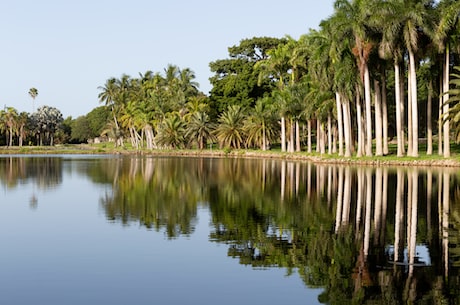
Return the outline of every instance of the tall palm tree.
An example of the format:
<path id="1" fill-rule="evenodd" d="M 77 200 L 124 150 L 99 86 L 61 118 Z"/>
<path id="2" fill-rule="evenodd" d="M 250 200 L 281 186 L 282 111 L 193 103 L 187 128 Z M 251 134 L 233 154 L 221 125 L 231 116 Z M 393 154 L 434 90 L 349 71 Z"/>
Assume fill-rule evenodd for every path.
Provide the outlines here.
<path id="1" fill-rule="evenodd" d="M 98 97 L 100 102 L 105 104 L 105 106 L 110 107 L 113 117 L 116 128 L 119 128 L 118 120 L 117 120 L 115 108 L 115 104 L 118 97 L 119 92 L 119 88 L 117 84 L 118 82 L 116 78 L 109 78 L 106 82 L 104 86 L 101 86 L 97 88 L 103 92 L 99 93 Z"/>
<path id="2" fill-rule="evenodd" d="M 397 1 L 390 1 L 386 2 L 379 2 L 376 8 L 376 12 L 370 20 L 371 25 L 379 31 L 381 32 L 381 39 L 379 43 L 379 54 L 384 59 L 392 59 L 393 63 L 395 79 L 395 93 L 396 125 L 397 147 L 397 156 L 401 158 L 405 153 L 403 121 L 404 115 L 404 102 L 402 96 L 403 91 L 401 77 L 401 65 L 403 54 L 403 50 L 402 19 L 400 15 L 402 11 L 400 7 L 401 3 Z"/>
<path id="3" fill-rule="evenodd" d="M 432 1 L 428 0 L 411 0 L 407 1 L 401 1 L 401 5 L 398 8 L 402 22 L 403 37 L 409 60 L 408 77 L 409 90 L 408 94 L 409 98 L 409 106 L 411 111 L 408 115 L 411 122 L 411 126 L 408 126 L 412 133 L 412 138 L 411 149 L 408 154 L 415 157 L 418 156 L 418 109 L 416 67 L 416 53 L 418 49 L 419 39 L 424 30 L 427 26 L 429 22 L 428 7 Z"/>
<path id="4" fill-rule="evenodd" d="M 8 141 L 7 146 L 9 147 L 13 146 L 13 137 L 16 132 L 15 133 L 16 129 L 18 115 L 17 110 L 13 107 L 7 107 L 4 112 L 4 119 L 5 123 L 8 133 Z"/>
<path id="5" fill-rule="evenodd" d="M 341 44 L 333 38 L 334 29 L 332 27 L 332 21 L 329 19 L 322 22 L 320 31 L 311 30 L 308 36 L 308 43 L 310 47 L 310 55 L 308 63 L 309 79 L 309 87 L 307 97 L 306 113 L 307 117 L 311 118 L 313 113 L 319 115 L 318 109 L 323 109 L 323 102 L 329 103 L 333 97 L 331 93 L 335 91 L 335 110 L 338 133 L 338 152 L 339 156 L 343 156 L 344 152 L 344 124 L 341 97 L 339 93 L 334 86 L 336 79 L 335 68 L 341 65 L 333 64 L 341 62 L 340 58 L 341 52 L 345 44 Z M 327 109 L 327 113 L 331 113 L 328 105 Z"/>
<path id="6" fill-rule="evenodd" d="M 258 71 L 260 71 L 258 81 L 260 86 L 263 82 L 263 80 L 267 77 L 276 82 L 277 86 L 277 90 L 280 94 L 285 88 L 286 82 L 288 82 L 289 59 L 289 53 L 290 49 L 284 44 L 280 44 L 277 48 L 267 51 L 268 58 L 257 62 L 254 67 Z M 281 150 L 286 152 L 286 124 L 285 107 L 280 109 L 281 127 Z M 287 105 L 288 101 L 284 94 L 276 96 Z"/>
<path id="7" fill-rule="evenodd" d="M 365 108 L 366 128 L 366 156 L 372 156 L 372 127 L 371 104 L 371 96 L 370 79 L 368 63 L 370 54 L 372 50 L 373 44 L 370 39 L 368 23 L 368 19 L 371 15 L 369 8 L 370 0 L 337 0 L 334 4 L 335 12 L 331 19 L 332 25 L 336 30 L 337 35 L 337 39 L 342 39 L 349 36 L 353 37 L 354 41 L 352 49 L 357 61 L 361 79 L 364 85 Z"/>
<path id="8" fill-rule="evenodd" d="M 17 122 L 17 128 L 18 140 L 18 144 L 21 148 L 23 146 L 23 142 L 27 134 L 26 126 L 28 122 L 29 118 L 29 116 L 27 112 L 22 112 L 18 115 Z"/>
<path id="9" fill-rule="evenodd" d="M 182 91 L 183 91 L 186 98 L 197 96 L 199 92 L 198 87 L 199 89 L 199 83 L 195 81 L 196 77 L 195 73 L 189 68 L 185 68 L 180 70 L 179 74 L 179 78 L 181 86 Z"/>
<path id="10" fill-rule="evenodd" d="M 442 111 L 445 116 L 448 117 L 449 109 L 449 104 L 447 101 L 449 100 L 450 64 L 450 52 L 453 47 L 458 50 L 460 46 L 458 42 L 458 37 L 460 34 L 460 26 L 459 22 L 460 18 L 460 2 L 452 0 L 441 0 L 437 7 L 440 17 L 435 27 L 434 38 L 439 50 L 444 53 L 442 85 L 442 91 L 446 94 L 443 94 L 442 99 L 443 104 Z M 449 120 L 445 119 L 443 125 L 443 132 L 444 138 L 443 153 L 444 157 L 450 157 L 450 143 L 449 139 L 450 131 Z"/>
<path id="11" fill-rule="evenodd" d="M 38 90 L 34 87 L 33 87 L 31 88 L 30 88 L 28 93 L 31 97 L 33 102 L 31 103 L 33 104 L 32 111 L 33 112 L 35 111 L 35 107 L 34 103 L 35 99 L 36 98 L 38 94 Z"/>

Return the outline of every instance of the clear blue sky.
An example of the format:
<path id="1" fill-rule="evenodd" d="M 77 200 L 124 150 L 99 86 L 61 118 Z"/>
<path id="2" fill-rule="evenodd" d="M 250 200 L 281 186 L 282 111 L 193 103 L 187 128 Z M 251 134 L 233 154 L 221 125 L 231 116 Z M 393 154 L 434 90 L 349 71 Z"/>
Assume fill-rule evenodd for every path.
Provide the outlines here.
<path id="1" fill-rule="evenodd" d="M 228 47 L 239 44 L 240 40 L 247 38 L 267 36 L 280 38 L 289 35 L 297 39 L 311 28 L 317 29 L 320 21 L 330 16 L 333 11 L 333 0 L 264 0 L 235 0 L 231 1 L 207 0 L 170 0 L 166 1 L 142 0 L 80 0 L 76 1 L 56 0 L 16 0 L 0 2 L 0 106 L 13 106 L 19 111 L 32 112 L 32 101 L 28 93 L 31 87 L 37 88 L 39 93 L 34 107 L 46 105 L 58 108 L 64 117 L 85 115 L 94 108 L 100 105 L 97 97 L 99 89 L 109 77 L 119 77 L 124 73 L 134 77 L 148 70 L 161 73 L 168 64 L 191 69 L 195 72 L 201 90 L 207 94 L 210 89 L 209 79 L 212 75 L 209 69 L 209 62 L 228 57 Z"/>

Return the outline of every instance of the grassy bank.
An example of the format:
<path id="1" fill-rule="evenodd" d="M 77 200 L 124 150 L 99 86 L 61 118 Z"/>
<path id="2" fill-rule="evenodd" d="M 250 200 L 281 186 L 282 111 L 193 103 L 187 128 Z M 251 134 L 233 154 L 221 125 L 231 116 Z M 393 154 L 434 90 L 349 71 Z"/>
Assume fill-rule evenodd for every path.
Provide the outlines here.
<path id="1" fill-rule="evenodd" d="M 210 148 L 203 150 L 190 149 L 176 150 L 161 149 L 155 150 L 136 150 L 128 146 L 122 147 L 115 147 L 109 143 L 103 144 L 85 144 L 46 146 L 0 147 L 0 154 L 6 154 L 10 155 L 17 154 L 109 154 L 128 155 L 132 154 L 141 155 L 174 156 L 198 156 L 221 157 L 273 158 L 291 160 L 303 160 L 318 163 L 343 164 L 366 165 L 417 166 L 439 166 L 460 167 L 460 145 L 452 145 L 452 156 L 446 159 L 437 154 L 437 149 L 435 146 L 433 155 L 427 155 L 425 147 L 421 145 L 419 150 L 421 155 L 417 158 L 411 157 L 397 157 L 395 152 L 397 147 L 390 146 L 390 154 L 386 156 L 360 157 L 351 157 L 347 158 L 336 155 L 322 155 L 318 153 L 312 153 L 302 152 L 290 153 L 282 152 L 277 148 L 267 151 L 244 149 L 237 150 Z"/>

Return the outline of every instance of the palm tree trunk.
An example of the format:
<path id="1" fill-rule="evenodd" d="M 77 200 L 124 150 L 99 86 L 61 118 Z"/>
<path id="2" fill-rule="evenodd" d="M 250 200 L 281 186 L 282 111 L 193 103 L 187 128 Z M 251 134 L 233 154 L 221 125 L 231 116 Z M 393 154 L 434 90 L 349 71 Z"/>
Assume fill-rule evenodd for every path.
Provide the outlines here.
<path id="1" fill-rule="evenodd" d="M 321 130 L 321 122 L 318 118 L 316 121 L 317 124 L 316 129 L 316 152 L 319 153 L 321 149 L 321 139 L 322 135 Z"/>
<path id="2" fill-rule="evenodd" d="M 374 98 L 375 110 L 374 112 L 375 116 L 375 128 L 376 148 L 376 156 L 382 156 L 383 154 L 382 129 L 382 115 L 381 100 L 380 85 L 378 81 L 374 79 L 374 92 L 375 100 Z"/>
<path id="3" fill-rule="evenodd" d="M 411 87 L 410 74 L 410 70 L 408 73 L 408 78 L 409 80 L 407 85 L 408 87 L 407 96 L 408 94 L 408 101 L 407 106 L 408 104 L 407 118 L 407 122 L 408 140 L 407 151 L 407 155 L 410 156 L 412 155 L 412 143 L 413 145 L 412 136 L 412 112 L 411 93 L 412 95 Z"/>
<path id="4" fill-rule="evenodd" d="M 320 152 L 322 155 L 325 154 L 325 125 L 326 124 L 322 123 L 320 125 L 320 131 L 321 129 L 320 136 Z"/>
<path id="5" fill-rule="evenodd" d="M 262 130 L 263 132 L 262 147 L 263 145 L 262 150 L 265 151 L 267 150 L 267 142 L 266 131 L 265 122 L 263 122 Z"/>
<path id="6" fill-rule="evenodd" d="M 386 75 L 387 74 L 383 73 L 382 80 L 382 87 L 381 92 L 382 100 L 381 98 L 382 106 L 382 112 L 383 142 L 383 154 L 388 156 L 389 152 L 388 139 L 388 119 L 387 98 L 386 79 Z"/>
<path id="7" fill-rule="evenodd" d="M 332 142 L 332 153 L 335 154 L 337 153 L 337 127 L 334 123 L 333 125 L 333 129 Z"/>
<path id="8" fill-rule="evenodd" d="M 342 98 L 341 97 L 342 102 L 343 116 L 344 129 L 345 147 L 345 151 L 344 156 L 349 158 L 352 154 L 351 144 L 352 146 L 351 139 L 352 132 L 351 127 L 351 120 L 350 107 L 350 103 Z"/>
<path id="9" fill-rule="evenodd" d="M 406 139 L 404 127 L 405 108 L 404 97 L 404 82 L 405 78 L 401 76 L 400 71 L 398 75 L 399 77 L 399 94 L 400 100 L 399 98 L 400 114 L 400 125 L 401 129 L 400 131 L 401 137 L 400 142 L 401 140 L 401 147 L 402 155 L 406 154 L 406 147 L 405 149 Z"/>
<path id="10" fill-rule="evenodd" d="M 365 104 L 366 126 L 366 156 L 372 156 L 372 127 L 371 104 L 371 100 L 370 79 L 369 72 L 367 64 L 366 64 L 364 68 L 364 82 Z"/>
<path id="11" fill-rule="evenodd" d="M 284 152 L 286 151 L 286 121 L 284 116 L 282 116 L 281 119 L 281 151 Z"/>
<path id="12" fill-rule="evenodd" d="M 295 130 L 296 146 L 296 152 L 300 152 L 301 151 L 300 134 L 300 130 L 299 121 L 297 120 L 295 120 Z"/>
<path id="13" fill-rule="evenodd" d="M 444 73 L 444 82 L 443 80 L 444 93 L 443 98 L 444 96 L 443 109 L 443 117 L 447 117 L 449 110 L 449 105 L 447 102 L 449 98 L 448 89 L 449 91 L 449 70 L 450 60 L 449 56 L 450 56 L 449 48 L 450 47 L 446 46 L 445 56 Z M 444 146 L 444 151 L 443 155 L 446 159 L 450 157 L 450 125 L 447 119 L 444 122 L 443 126 Z"/>
<path id="14" fill-rule="evenodd" d="M 19 144 L 18 142 L 19 147 L 22 147 L 23 146 L 23 142 L 24 126 L 22 125 L 20 126 L 19 135 Z"/>
<path id="15" fill-rule="evenodd" d="M 9 136 L 8 147 L 12 147 L 13 145 L 13 130 L 11 126 L 9 129 Z"/>
<path id="16" fill-rule="evenodd" d="M 336 91 L 336 104 L 338 132 L 338 152 L 339 156 L 343 156 L 343 141 L 344 133 L 343 128 L 342 109 L 341 104 L 342 106 L 340 94 Z"/>
<path id="17" fill-rule="evenodd" d="M 439 93 L 439 97 L 438 118 L 438 155 L 441 156 L 443 155 L 443 135 L 442 131 L 443 127 L 443 103 L 444 99 L 443 95 L 444 83 L 444 78 L 442 75 L 439 80 L 439 88 L 440 88 Z"/>
<path id="18" fill-rule="evenodd" d="M 364 151 L 364 139 L 365 137 L 363 127 L 362 111 L 361 100 L 359 94 L 357 94 L 356 97 L 356 112 L 357 122 L 358 136 L 357 153 L 357 157 L 361 157 L 363 155 Z"/>
<path id="19" fill-rule="evenodd" d="M 328 113 L 328 117 L 327 126 L 328 131 L 327 135 L 328 139 L 328 154 L 331 155 L 332 153 L 332 122 L 331 115 L 332 114 Z"/>
<path id="20" fill-rule="evenodd" d="M 397 156 L 401 158 L 404 154 L 404 140 L 402 134 L 402 119 L 403 117 L 401 109 L 401 105 L 402 101 L 401 97 L 400 78 L 400 69 L 399 64 L 396 59 L 394 64 L 395 84 L 395 95 L 396 117 L 396 124 L 397 146 Z"/>
<path id="21" fill-rule="evenodd" d="M 415 63 L 415 59 L 413 51 L 409 47 L 409 63 L 410 67 L 411 97 L 411 110 L 412 124 L 411 128 L 412 132 L 412 147 L 411 156 L 418 157 L 418 110 L 417 87 L 416 70 Z"/>
<path id="22" fill-rule="evenodd" d="M 432 104 L 433 88 L 433 84 L 431 79 L 430 79 L 428 87 L 427 109 L 427 155 L 432 155 L 433 151 L 432 127 Z"/>
<path id="23" fill-rule="evenodd" d="M 312 132 L 311 125 L 311 120 L 310 118 L 307 122 L 307 134 L 308 132 L 307 141 L 307 152 L 310 153 L 312 152 L 312 148 L 311 135 L 311 130 Z"/>

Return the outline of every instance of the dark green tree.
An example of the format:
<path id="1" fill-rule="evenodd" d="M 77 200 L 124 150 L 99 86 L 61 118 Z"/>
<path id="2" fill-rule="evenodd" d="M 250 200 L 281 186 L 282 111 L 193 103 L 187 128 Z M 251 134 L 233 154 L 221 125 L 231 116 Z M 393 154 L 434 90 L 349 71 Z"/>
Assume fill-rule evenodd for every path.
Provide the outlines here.
<path id="1" fill-rule="evenodd" d="M 210 63 L 210 68 L 214 75 L 209 79 L 213 87 L 210 94 L 211 117 L 215 118 L 220 114 L 226 110 L 229 105 L 238 105 L 242 107 L 252 107 L 257 99 L 261 98 L 265 95 L 269 94 L 274 87 L 270 80 L 266 79 L 262 82 L 258 84 L 258 76 L 259 74 L 254 66 L 258 61 L 266 59 L 268 51 L 277 47 L 278 45 L 286 43 L 286 39 L 282 39 L 266 37 L 253 37 L 255 38 L 241 40 L 239 45 L 228 48 L 230 58 L 217 60 Z"/>

